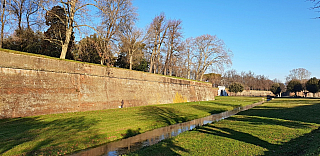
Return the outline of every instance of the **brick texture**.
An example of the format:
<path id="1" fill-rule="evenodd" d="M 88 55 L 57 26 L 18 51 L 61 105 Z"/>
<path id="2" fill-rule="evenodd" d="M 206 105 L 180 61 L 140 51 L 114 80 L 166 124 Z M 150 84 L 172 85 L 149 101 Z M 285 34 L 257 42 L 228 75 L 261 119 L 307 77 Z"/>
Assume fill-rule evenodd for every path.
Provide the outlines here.
<path id="1" fill-rule="evenodd" d="M 118 106 L 129 107 L 142 106 L 156 104 L 197 101 L 214 100 L 215 93 L 212 89 L 211 84 L 173 78 L 148 73 L 115 68 L 108 68 L 103 66 L 55 59 L 45 58 L 20 54 L 16 54 L 0 51 L 0 118 L 11 118 L 60 113 L 120 108 Z"/>

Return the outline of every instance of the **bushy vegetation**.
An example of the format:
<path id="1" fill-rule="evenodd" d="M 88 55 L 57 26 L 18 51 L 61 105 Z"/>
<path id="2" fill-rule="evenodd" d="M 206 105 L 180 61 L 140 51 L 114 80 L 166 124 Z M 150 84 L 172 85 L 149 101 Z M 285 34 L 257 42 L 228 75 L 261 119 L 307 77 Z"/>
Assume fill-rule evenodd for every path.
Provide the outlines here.
<path id="1" fill-rule="evenodd" d="M 320 80 L 319 80 L 315 77 L 314 77 L 310 79 L 306 82 L 306 89 L 310 92 L 314 94 L 320 91 Z"/>
<path id="2" fill-rule="evenodd" d="M 239 83 L 235 83 L 237 82 L 230 84 L 228 89 L 229 89 L 230 92 L 233 92 L 237 94 L 238 92 L 242 92 L 244 89 L 243 85 Z"/>

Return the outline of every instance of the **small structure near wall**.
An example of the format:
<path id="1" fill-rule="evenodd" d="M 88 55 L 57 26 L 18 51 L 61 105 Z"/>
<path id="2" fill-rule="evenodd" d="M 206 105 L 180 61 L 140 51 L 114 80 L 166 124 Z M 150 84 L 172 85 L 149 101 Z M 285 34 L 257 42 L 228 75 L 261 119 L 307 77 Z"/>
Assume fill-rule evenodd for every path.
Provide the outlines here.
<path id="1" fill-rule="evenodd" d="M 218 96 L 228 96 L 228 93 L 226 91 L 225 86 L 218 86 L 219 90 L 218 91 Z"/>

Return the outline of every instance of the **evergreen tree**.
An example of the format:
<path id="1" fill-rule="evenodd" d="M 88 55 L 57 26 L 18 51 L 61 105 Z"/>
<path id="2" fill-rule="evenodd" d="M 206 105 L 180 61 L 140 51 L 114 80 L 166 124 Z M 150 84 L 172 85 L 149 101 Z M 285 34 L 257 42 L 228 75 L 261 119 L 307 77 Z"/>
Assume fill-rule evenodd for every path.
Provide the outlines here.
<path id="1" fill-rule="evenodd" d="M 44 48 L 43 54 L 50 56 L 56 57 L 60 57 L 62 45 L 65 40 L 66 36 L 66 25 L 67 21 L 65 9 L 59 6 L 54 6 L 51 10 L 47 11 L 45 18 L 46 20 L 46 26 L 50 26 L 46 32 L 44 34 L 46 42 L 43 45 L 43 50 Z M 74 32 L 72 32 L 71 39 L 69 43 L 66 58 L 70 59 L 74 59 L 73 58 L 71 51 L 74 46 L 74 41 L 75 37 L 74 36 Z"/>
<path id="2" fill-rule="evenodd" d="M 297 96 L 297 92 L 299 92 L 303 90 L 301 82 L 298 80 L 292 80 L 288 83 L 287 88 L 287 90 L 291 92 L 294 92 L 295 94 L 295 96 Z"/>
<path id="3" fill-rule="evenodd" d="M 310 79 L 306 82 L 306 89 L 310 92 L 314 94 L 318 92 L 319 92 L 319 83 L 318 85 L 319 81 L 316 77 L 314 77 Z"/>

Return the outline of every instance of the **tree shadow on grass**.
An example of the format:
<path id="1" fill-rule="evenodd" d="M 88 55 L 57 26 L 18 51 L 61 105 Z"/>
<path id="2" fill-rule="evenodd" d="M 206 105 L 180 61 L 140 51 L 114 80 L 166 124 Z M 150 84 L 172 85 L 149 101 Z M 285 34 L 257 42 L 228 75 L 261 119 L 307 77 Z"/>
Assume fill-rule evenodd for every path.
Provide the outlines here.
<path id="1" fill-rule="evenodd" d="M 320 108 L 320 103 L 313 103 L 315 104 L 297 106 L 292 108 L 282 108 L 265 105 L 258 106 L 253 108 L 248 111 L 240 112 L 239 115 L 255 116 L 271 118 L 276 118 L 280 119 L 298 121 L 312 123 L 320 124 L 320 114 L 319 116 Z M 304 101 L 300 102 L 303 103 L 303 102 Z"/>
<path id="2" fill-rule="evenodd" d="M 272 150 L 265 152 L 265 155 L 269 155 L 272 156 L 276 155 L 281 156 L 291 156 L 310 155 L 319 155 L 320 153 L 320 142 L 319 144 L 320 138 L 320 128 L 314 130 L 310 133 L 308 133 L 300 137 L 290 140 L 290 141 L 278 146 Z"/>
<path id="3" fill-rule="evenodd" d="M 140 131 L 142 129 L 138 128 L 137 130 L 130 129 L 126 130 L 126 133 L 120 135 L 124 136 L 123 137 L 123 139 L 125 139 L 136 135 L 141 134 Z"/>
<path id="4" fill-rule="evenodd" d="M 214 125 L 210 124 L 209 125 L 201 127 L 195 130 L 203 133 L 210 134 L 219 136 L 233 139 L 244 142 L 260 146 L 261 147 L 269 149 L 269 148 L 273 148 L 275 145 L 261 139 L 250 134 L 241 132 L 240 131 L 236 131 L 232 129 L 226 128 L 215 127 Z"/>
<path id="5" fill-rule="evenodd" d="M 140 114 L 157 121 L 163 123 L 167 125 L 171 125 L 173 124 L 185 122 L 197 118 L 197 116 L 195 115 L 188 114 L 179 112 L 179 111 L 173 108 L 163 107 L 152 106 L 142 107 Z"/>
<path id="6" fill-rule="evenodd" d="M 218 109 L 213 107 L 200 105 L 190 105 L 191 107 L 197 109 L 201 111 L 207 112 L 211 114 L 217 114 L 225 111 L 229 111 L 228 110 L 227 108 L 220 108 Z"/>
<path id="7" fill-rule="evenodd" d="M 98 121 L 81 116 L 79 117 L 71 117 L 67 118 L 57 119 L 50 121 L 41 120 L 40 117 L 28 117 L 22 118 L 4 119 L 0 120 L 0 154 L 4 154 L 14 149 L 19 153 L 23 153 L 27 155 L 34 155 L 42 153 L 50 154 L 62 150 L 61 144 L 76 144 L 77 142 L 74 137 L 77 133 L 85 131 L 86 134 L 92 136 L 92 138 L 96 138 L 96 132 L 89 129 L 95 125 Z"/>
<path id="8" fill-rule="evenodd" d="M 244 116 L 244 118 L 229 117 L 228 120 L 236 121 L 240 121 L 248 123 L 252 125 L 279 125 L 284 126 L 290 128 L 309 128 L 310 126 L 310 124 L 307 124 L 295 121 L 289 121 L 277 120 L 273 118 L 269 118 L 254 116 Z"/>
<path id="9" fill-rule="evenodd" d="M 208 103 L 210 104 L 222 106 L 226 106 L 236 108 L 241 106 L 240 102 L 241 104 L 241 101 L 239 101 L 239 104 L 230 104 L 224 103 L 226 104 L 222 103 L 221 103 L 213 101 L 209 101 Z"/>
<path id="10" fill-rule="evenodd" d="M 135 152 L 128 154 L 131 155 L 148 156 L 152 155 L 153 156 L 167 156 L 171 155 L 178 156 L 182 155 L 178 153 L 182 152 L 189 153 L 189 150 L 186 149 L 179 146 L 175 143 L 173 138 L 169 138 L 171 139 L 168 139 L 161 141 L 161 143 L 156 144 L 150 147 L 142 148 L 142 149 Z M 176 152 L 177 151 L 179 152 Z"/>
<path id="11" fill-rule="evenodd" d="M 319 119 L 320 105 L 317 101 L 313 103 L 315 104 L 303 105 L 290 108 L 281 108 L 273 106 L 269 106 L 268 104 L 262 105 L 246 111 L 239 113 L 239 115 L 243 115 L 243 118 L 231 117 L 225 120 L 229 120 L 246 122 L 252 125 L 278 125 L 287 127 L 292 128 L 297 128 L 301 129 L 306 128 L 310 128 L 311 125 L 315 124 L 319 124 L 320 120 Z M 269 150 L 265 152 L 265 155 L 307 155 L 320 155 L 320 128 L 318 128 L 309 133 L 278 145 L 272 144 L 250 134 L 238 131 L 228 128 L 224 128 L 216 127 L 213 125 L 207 125 L 209 126 L 204 126 L 197 129 L 200 132 L 219 136 L 229 138 L 248 143 L 260 146 Z M 303 104 L 303 100 L 299 102 Z M 285 120 L 278 120 L 283 119 Z M 305 122 L 307 123 L 300 123 Z"/>

